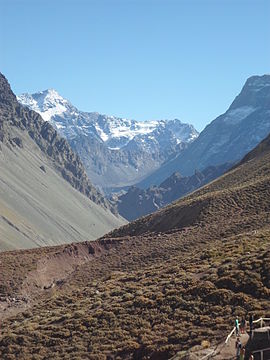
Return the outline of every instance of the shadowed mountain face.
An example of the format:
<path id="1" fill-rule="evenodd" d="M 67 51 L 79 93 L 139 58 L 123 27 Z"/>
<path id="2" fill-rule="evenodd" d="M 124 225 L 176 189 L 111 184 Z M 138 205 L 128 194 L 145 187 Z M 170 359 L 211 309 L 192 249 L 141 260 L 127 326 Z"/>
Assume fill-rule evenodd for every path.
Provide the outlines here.
<path id="1" fill-rule="evenodd" d="M 260 156 L 264 156 L 270 149 L 270 136 L 267 136 L 258 146 L 251 151 L 241 160 L 240 164 L 243 164 L 255 158 L 259 158 Z"/>
<path id="2" fill-rule="evenodd" d="M 116 193 L 111 199 L 116 203 L 119 214 L 130 221 L 154 212 L 185 195 L 204 185 L 218 177 L 231 167 L 230 163 L 218 166 L 212 166 L 207 168 L 202 171 L 195 171 L 194 175 L 183 177 L 179 173 L 175 173 L 164 181 L 158 186 L 154 186 L 147 189 L 140 189 L 134 186 L 130 188 L 125 194 L 117 196 Z"/>
<path id="3" fill-rule="evenodd" d="M 60 137 L 51 125 L 43 120 L 39 114 L 26 108 L 19 104 L 8 83 L 4 76 L 0 73 L 0 162 L 1 166 L 0 179 L 0 249 L 26 248 L 38 246 L 50 245 L 96 238 L 110 229 L 123 223 L 122 219 L 116 217 L 112 212 L 116 213 L 113 207 L 94 187 L 89 180 L 78 156 L 74 153 L 66 140 Z"/>
<path id="4" fill-rule="evenodd" d="M 268 137 L 236 167 L 211 183 L 161 210 L 114 231 L 95 242 L 14 253 L 0 254 L 1 285 L 0 290 L 0 314 L 5 318 L 0 336 L 0 356 L 4 359 L 11 359 L 20 356 L 20 360 L 27 360 L 35 353 L 36 359 L 53 358 L 57 360 L 68 358 L 117 359 L 169 359 L 180 350 L 179 359 L 201 358 L 205 342 L 211 351 L 217 343 L 224 344 L 227 335 L 231 332 L 236 315 L 240 317 L 252 312 L 256 319 L 262 316 L 269 317 L 270 275 L 270 150 Z M 14 296 L 15 302 L 9 301 Z"/>
<path id="5" fill-rule="evenodd" d="M 270 75 L 250 77 L 246 82 L 242 90 L 233 102 L 228 110 L 213 121 L 202 131 L 197 139 L 183 152 L 179 156 L 163 165 L 155 172 L 137 185 L 144 188 L 154 184 L 158 184 L 175 172 L 179 172 L 184 175 L 191 175 L 195 169 L 201 170 L 210 165 L 219 165 L 228 162 L 233 162 L 238 161 L 268 135 L 270 131 Z"/>
<path id="6" fill-rule="evenodd" d="M 79 155 L 83 162 L 89 176 L 95 184 L 106 189 L 131 185 L 139 181 L 156 169 L 165 161 L 179 153 L 184 149 L 199 135 L 192 125 L 183 123 L 177 119 L 172 120 L 146 121 L 142 122 L 94 113 L 89 113 L 80 111 L 55 91 L 50 89 L 32 95 L 26 94 L 18 96 L 18 100 L 24 105 L 40 114 L 56 128 L 60 134 L 66 138 L 72 147 Z"/>

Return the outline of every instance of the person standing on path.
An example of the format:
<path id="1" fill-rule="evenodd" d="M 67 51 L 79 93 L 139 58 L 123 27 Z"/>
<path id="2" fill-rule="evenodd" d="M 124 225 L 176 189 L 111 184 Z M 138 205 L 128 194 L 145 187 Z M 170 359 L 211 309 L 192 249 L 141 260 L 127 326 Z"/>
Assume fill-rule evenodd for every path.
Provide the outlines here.
<path id="1" fill-rule="evenodd" d="M 239 321 L 238 317 L 236 317 L 235 322 L 236 337 L 237 336 L 239 336 Z"/>
<path id="2" fill-rule="evenodd" d="M 240 356 L 239 360 L 244 360 L 245 358 L 245 349 L 243 346 L 240 350 Z"/>
<path id="3" fill-rule="evenodd" d="M 240 340 L 238 336 L 235 344 L 236 352 L 236 359 L 239 360 L 240 354 L 240 352 L 242 345 Z"/>

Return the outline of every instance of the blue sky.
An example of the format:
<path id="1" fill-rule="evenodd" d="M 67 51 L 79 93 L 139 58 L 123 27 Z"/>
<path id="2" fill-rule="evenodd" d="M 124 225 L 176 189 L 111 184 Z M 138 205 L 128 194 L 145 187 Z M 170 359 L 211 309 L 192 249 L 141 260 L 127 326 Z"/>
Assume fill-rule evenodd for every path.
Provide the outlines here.
<path id="1" fill-rule="evenodd" d="M 81 110 L 96 111 L 106 114 L 142 120 L 177 118 L 192 123 L 200 130 L 217 116 L 224 112 L 241 89 L 246 79 L 251 75 L 269 73 L 270 61 L 270 0 L 264 0 L 129 0 L 53 0 L 0 0 L 0 70 L 8 79 L 15 93 L 34 92 L 48 88 L 54 88 Z"/>

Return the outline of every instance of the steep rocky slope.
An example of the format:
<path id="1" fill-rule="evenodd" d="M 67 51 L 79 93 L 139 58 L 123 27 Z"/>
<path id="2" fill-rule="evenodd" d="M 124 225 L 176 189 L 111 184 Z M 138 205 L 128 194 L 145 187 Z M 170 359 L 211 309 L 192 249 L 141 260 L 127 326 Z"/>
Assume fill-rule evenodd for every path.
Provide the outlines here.
<path id="1" fill-rule="evenodd" d="M 5 318 L 0 335 L 0 354 L 3 359 L 14 359 L 19 354 L 21 360 L 32 358 L 38 360 L 52 357 L 56 359 L 168 359 L 180 350 L 179 358 L 186 359 L 187 351 L 196 345 L 196 350 L 209 346 L 213 347 L 219 342 L 224 340 L 233 327 L 235 316 L 245 316 L 252 311 L 256 318 L 262 315 L 269 318 L 270 274 L 270 152 L 268 139 L 254 157 L 242 163 L 217 180 L 154 214 L 138 220 L 92 243 L 23 252 L 0 254 L 2 281 L 0 288 L 2 296 L 2 314 Z M 61 266 L 62 274 L 50 273 L 57 263 Z M 27 283 L 27 299 L 22 298 Z M 10 301 L 15 295 L 15 302 Z"/>
<path id="2" fill-rule="evenodd" d="M 213 121 L 201 132 L 199 136 L 187 149 L 174 159 L 163 164 L 158 170 L 154 172 L 140 183 L 139 187 L 148 187 L 154 184 L 159 184 L 173 173 L 177 171 L 184 175 L 191 175 L 195 169 L 201 170 L 210 165 L 219 165 L 228 162 L 238 161 L 268 135 L 270 131 L 270 75 L 265 75 L 261 76 L 253 76 L 248 79 L 240 93 L 226 112 L 218 117 Z"/>
<path id="3" fill-rule="evenodd" d="M 50 122 L 69 142 L 74 150 L 78 153 L 83 162 L 89 176 L 95 184 L 102 187 L 108 191 L 113 187 L 122 187 L 136 183 L 157 168 L 165 161 L 179 153 L 185 148 L 199 135 L 192 125 L 186 124 L 177 119 L 173 120 L 147 121 L 142 122 L 93 113 L 88 113 L 80 111 L 54 90 L 50 89 L 34 94 L 25 94 L 18 96 L 18 100 L 27 107 L 38 112 L 45 120 Z"/>
<path id="4" fill-rule="evenodd" d="M 43 120 L 39 114 L 26 108 L 19 104 L 8 83 L 4 76 L 0 73 L 0 139 L 8 145 L 12 145 L 24 147 L 19 137 L 12 137 L 12 130 L 17 128 L 23 131 L 27 131 L 28 134 L 45 154 L 53 160 L 55 167 L 69 183 L 96 203 L 112 210 L 111 206 L 106 200 L 94 187 L 89 181 L 79 157 L 72 151 L 68 143 L 64 138 L 60 137 L 51 125 Z"/>
<path id="5" fill-rule="evenodd" d="M 96 238 L 110 229 L 123 224 L 123 220 L 113 215 L 111 211 L 116 212 L 109 202 L 96 190 L 89 180 L 79 158 L 72 150 L 66 140 L 60 137 L 50 124 L 43 121 L 39 114 L 25 108 L 17 102 L 16 98 L 4 76 L 0 74 L 0 225 L 0 249 L 26 248 L 38 246 L 50 245 Z"/>
<path id="6" fill-rule="evenodd" d="M 154 186 L 147 189 L 141 189 L 134 186 L 130 187 L 126 193 L 118 195 L 114 194 L 111 199 L 117 206 L 119 214 L 130 221 L 154 212 L 185 195 L 204 185 L 218 177 L 231 167 L 231 164 L 225 164 L 218 166 L 212 166 L 200 171 L 195 171 L 194 175 L 183 177 L 180 173 L 175 173 L 164 181 L 158 186 Z"/>

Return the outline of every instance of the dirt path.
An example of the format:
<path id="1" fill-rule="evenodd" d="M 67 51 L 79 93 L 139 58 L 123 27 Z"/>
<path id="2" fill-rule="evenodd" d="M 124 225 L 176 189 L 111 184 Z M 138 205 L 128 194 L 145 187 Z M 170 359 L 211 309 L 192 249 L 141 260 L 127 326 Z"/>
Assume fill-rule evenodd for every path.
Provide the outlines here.
<path id="1" fill-rule="evenodd" d="M 235 345 L 236 341 L 236 337 L 233 335 L 229 340 L 227 344 L 224 343 L 218 346 L 217 350 L 216 355 L 213 356 L 212 359 L 219 360 L 224 360 L 235 359 L 236 357 L 236 350 Z M 242 346 L 245 346 L 247 344 L 249 337 L 250 336 L 246 333 L 241 335 L 240 340 L 242 344 Z"/>
<path id="2" fill-rule="evenodd" d="M 212 347 L 205 349 L 196 350 L 195 348 L 189 352 L 184 354 L 185 353 L 179 353 L 174 356 L 171 360 L 179 360 L 183 359 L 194 360 L 208 360 L 212 359 L 219 360 L 232 360 L 236 359 L 236 349 L 235 347 L 236 337 L 233 335 L 229 340 L 227 344 L 225 344 L 225 341 L 219 344 L 215 347 Z M 245 346 L 250 336 L 246 333 L 241 335 L 240 340 L 243 346 Z"/>

